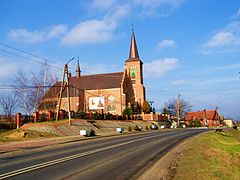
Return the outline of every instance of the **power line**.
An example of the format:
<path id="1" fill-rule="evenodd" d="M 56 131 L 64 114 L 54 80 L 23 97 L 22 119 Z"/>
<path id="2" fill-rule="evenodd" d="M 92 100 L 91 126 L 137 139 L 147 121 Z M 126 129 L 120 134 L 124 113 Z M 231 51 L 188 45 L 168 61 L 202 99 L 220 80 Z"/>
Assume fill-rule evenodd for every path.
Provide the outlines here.
<path id="1" fill-rule="evenodd" d="M 32 61 L 31 62 L 35 61 L 35 63 L 41 63 L 41 64 L 45 62 L 49 62 L 51 65 L 56 67 L 59 68 L 63 66 L 62 64 L 56 63 L 56 62 L 51 60 L 47 58 L 42 57 L 38 55 L 36 55 L 32 53 L 28 52 L 24 50 L 22 50 L 18 48 L 11 46 L 7 44 L 3 43 L 0 42 L 0 45 L 4 47 L 18 52 L 19 53 L 24 54 L 35 58 L 37 59 L 30 59 L 28 58 L 15 53 L 13 53 L 9 51 L 1 49 L 1 51 L 6 51 L 4 52 L 21 58 L 27 59 Z M 37 60 L 38 59 L 40 60 Z"/>

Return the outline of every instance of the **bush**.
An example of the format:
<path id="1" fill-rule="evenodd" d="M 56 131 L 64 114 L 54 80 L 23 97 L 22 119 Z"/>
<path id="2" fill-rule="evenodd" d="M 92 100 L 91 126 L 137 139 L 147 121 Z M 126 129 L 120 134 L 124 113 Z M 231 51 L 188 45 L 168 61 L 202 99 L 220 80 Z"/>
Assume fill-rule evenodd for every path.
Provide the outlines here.
<path id="1" fill-rule="evenodd" d="M 86 119 L 86 115 L 88 114 L 84 113 L 86 112 L 80 111 L 75 114 L 75 118 L 80 119 Z"/>
<path id="2" fill-rule="evenodd" d="M 134 127 L 135 132 L 136 131 L 141 131 L 143 129 L 137 125 Z"/>
<path id="3" fill-rule="evenodd" d="M 92 128 L 90 131 L 90 136 L 96 136 L 96 134 L 94 130 Z"/>
<path id="4" fill-rule="evenodd" d="M 42 113 L 40 117 L 40 121 L 47 121 L 47 115 L 44 113 Z"/>
<path id="5" fill-rule="evenodd" d="M 129 126 L 128 129 L 129 132 L 132 132 L 132 127 Z"/>
<path id="6" fill-rule="evenodd" d="M 149 128 L 146 124 L 145 129 L 146 130 L 147 130 L 148 132 Z"/>
<path id="7" fill-rule="evenodd" d="M 104 119 L 109 120 L 116 120 L 116 116 L 108 112 L 106 115 L 106 118 Z"/>
<path id="8" fill-rule="evenodd" d="M 133 110 L 131 108 L 127 107 L 123 110 L 122 114 L 123 116 L 127 115 L 129 117 L 133 114 Z"/>
<path id="9" fill-rule="evenodd" d="M 96 112 L 93 114 L 93 119 L 98 120 L 103 120 L 104 119 L 104 115 Z"/>

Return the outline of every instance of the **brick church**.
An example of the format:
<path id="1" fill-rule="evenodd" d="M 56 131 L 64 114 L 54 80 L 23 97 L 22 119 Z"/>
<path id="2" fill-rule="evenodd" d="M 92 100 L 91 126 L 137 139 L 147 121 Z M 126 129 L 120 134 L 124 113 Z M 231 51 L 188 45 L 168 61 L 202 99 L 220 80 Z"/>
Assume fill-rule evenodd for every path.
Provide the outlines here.
<path id="1" fill-rule="evenodd" d="M 74 76 L 69 75 L 70 101 L 70 110 L 76 112 L 80 111 L 89 112 L 100 112 L 107 113 L 116 114 L 120 115 L 124 109 L 128 106 L 130 102 L 134 101 L 141 107 L 145 99 L 145 88 L 143 84 L 143 63 L 140 59 L 135 38 L 134 32 L 133 30 L 131 39 L 129 57 L 125 62 L 125 68 L 123 72 L 117 72 L 105 74 L 81 75 L 80 66 L 78 62 L 76 69 L 76 75 Z M 41 104 L 38 109 L 39 113 L 43 113 L 48 111 L 57 112 L 58 102 L 61 86 L 61 82 L 56 82 L 48 91 L 44 96 L 42 100 Z M 63 88 L 60 109 L 68 111 L 68 103 L 67 92 L 66 88 Z"/>

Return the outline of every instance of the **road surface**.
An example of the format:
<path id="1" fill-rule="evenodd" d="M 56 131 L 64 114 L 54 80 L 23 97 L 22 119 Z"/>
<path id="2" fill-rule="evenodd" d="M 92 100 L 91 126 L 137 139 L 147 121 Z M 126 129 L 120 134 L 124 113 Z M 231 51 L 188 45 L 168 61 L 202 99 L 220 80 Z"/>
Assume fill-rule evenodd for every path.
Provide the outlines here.
<path id="1" fill-rule="evenodd" d="M 135 179 L 141 175 L 145 171 L 157 161 L 172 148 L 185 139 L 205 131 L 204 129 L 176 129 L 174 130 L 152 131 L 141 133 L 135 133 L 128 135 L 123 135 L 115 137 L 102 138 L 75 142 L 53 146 L 48 148 L 31 151 L 31 153 L 20 154 L 9 157 L 4 157 L 0 155 L 0 179 L 10 178 L 11 179 L 60 179 Z"/>

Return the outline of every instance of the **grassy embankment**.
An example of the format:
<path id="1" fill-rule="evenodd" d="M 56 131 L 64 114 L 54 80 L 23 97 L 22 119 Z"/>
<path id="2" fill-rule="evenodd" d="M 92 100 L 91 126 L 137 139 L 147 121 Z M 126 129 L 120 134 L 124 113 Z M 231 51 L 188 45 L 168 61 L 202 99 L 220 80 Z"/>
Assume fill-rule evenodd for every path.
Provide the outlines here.
<path id="1" fill-rule="evenodd" d="M 41 132 L 36 131 L 32 130 L 20 129 L 15 129 L 13 130 L 0 130 L 0 142 L 18 141 L 28 140 L 33 139 L 43 138 L 50 137 L 55 137 L 57 136 L 52 134 Z"/>
<path id="2" fill-rule="evenodd" d="M 211 132 L 200 135 L 192 139 L 185 148 L 184 152 L 180 155 L 178 164 L 177 169 L 174 179 L 239 179 L 240 177 L 240 131 L 230 129 L 222 132 Z"/>

